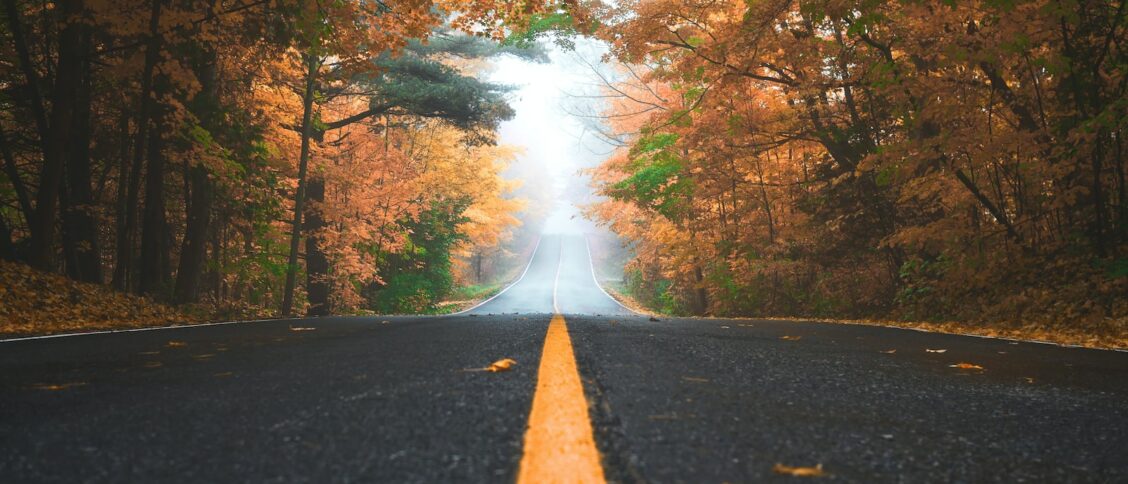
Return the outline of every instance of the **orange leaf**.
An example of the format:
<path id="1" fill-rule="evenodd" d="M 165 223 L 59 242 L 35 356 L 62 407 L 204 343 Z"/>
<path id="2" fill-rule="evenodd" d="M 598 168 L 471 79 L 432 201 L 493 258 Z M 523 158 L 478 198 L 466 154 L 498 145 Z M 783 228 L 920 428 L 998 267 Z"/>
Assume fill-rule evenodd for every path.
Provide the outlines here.
<path id="1" fill-rule="evenodd" d="M 821 464 L 816 465 L 815 467 L 789 466 L 778 463 L 773 466 L 772 470 L 777 474 L 799 477 L 821 477 L 826 475 Z"/>
<path id="2" fill-rule="evenodd" d="M 949 367 L 967 370 L 985 370 L 982 366 L 964 362 L 952 365 L 949 365 Z"/>
<path id="3" fill-rule="evenodd" d="M 79 386 L 83 386 L 87 384 L 84 382 L 69 382 L 71 383 L 53 384 L 37 384 L 33 385 L 33 387 L 40 390 L 51 391 L 57 391 L 66 389 L 72 387 Z"/>
<path id="4" fill-rule="evenodd" d="M 509 370 L 518 363 L 515 360 L 507 358 L 503 358 L 503 359 L 496 361 L 485 368 L 486 371 L 493 372 L 500 372 Z"/>

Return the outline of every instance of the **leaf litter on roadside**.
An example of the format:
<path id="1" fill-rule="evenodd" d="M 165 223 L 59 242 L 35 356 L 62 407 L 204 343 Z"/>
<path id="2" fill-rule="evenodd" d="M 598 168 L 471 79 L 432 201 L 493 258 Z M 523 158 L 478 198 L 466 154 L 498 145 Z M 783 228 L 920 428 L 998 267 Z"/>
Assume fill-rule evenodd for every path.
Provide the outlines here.
<path id="1" fill-rule="evenodd" d="M 790 466 L 778 463 L 773 466 L 772 471 L 777 474 L 783 475 L 787 475 L 795 477 L 822 477 L 826 475 L 821 463 L 813 467 L 795 466 Z"/>

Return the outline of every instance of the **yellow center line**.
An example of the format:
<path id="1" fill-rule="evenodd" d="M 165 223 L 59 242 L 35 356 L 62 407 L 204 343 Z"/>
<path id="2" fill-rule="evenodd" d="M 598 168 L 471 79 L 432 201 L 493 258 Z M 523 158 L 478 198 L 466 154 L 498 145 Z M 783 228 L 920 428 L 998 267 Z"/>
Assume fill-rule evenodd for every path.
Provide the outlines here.
<path id="1" fill-rule="evenodd" d="M 538 371 L 537 386 L 524 440 L 524 451 L 517 480 L 518 484 L 533 483 L 606 483 L 595 442 L 585 399 L 564 317 L 556 313 L 550 322 Z"/>

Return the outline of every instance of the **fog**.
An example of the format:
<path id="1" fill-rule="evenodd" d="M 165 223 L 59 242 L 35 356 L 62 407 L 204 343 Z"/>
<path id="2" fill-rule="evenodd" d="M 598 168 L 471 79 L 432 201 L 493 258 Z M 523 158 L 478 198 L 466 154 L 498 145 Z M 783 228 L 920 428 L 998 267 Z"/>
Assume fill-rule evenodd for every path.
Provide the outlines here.
<path id="1" fill-rule="evenodd" d="M 602 92 L 604 79 L 613 79 L 613 68 L 600 60 L 609 50 L 603 42 L 584 38 L 576 39 L 574 50 L 568 50 L 551 43 L 546 44 L 550 61 L 546 63 L 534 63 L 511 57 L 496 59 L 486 77 L 488 81 L 513 86 L 510 102 L 516 113 L 515 117 L 501 125 L 499 143 L 519 147 L 522 151 L 506 176 L 522 180 L 525 189 L 517 191 L 516 196 L 528 199 L 531 206 L 522 216 L 528 231 L 543 233 L 583 234 L 589 236 L 601 279 L 621 280 L 625 254 L 617 237 L 606 229 L 585 218 L 582 213 L 584 207 L 598 200 L 583 169 L 598 166 L 616 147 L 594 134 L 593 123 L 599 123 L 598 114 L 604 111 Z"/>

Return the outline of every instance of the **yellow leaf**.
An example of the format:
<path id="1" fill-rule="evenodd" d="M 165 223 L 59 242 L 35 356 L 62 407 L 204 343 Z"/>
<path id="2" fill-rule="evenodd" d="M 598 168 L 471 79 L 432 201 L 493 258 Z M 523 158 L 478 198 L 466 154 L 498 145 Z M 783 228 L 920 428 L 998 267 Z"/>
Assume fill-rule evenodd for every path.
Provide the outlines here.
<path id="1" fill-rule="evenodd" d="M 944 353 L 948 350 L 944 349 L 927 349 L 927 347 L 925 351 L 929 353 Z"/>
<path id="2" fill-rule="evenodd" d="M 821 477 L 826 475 L 820 463 L 814 467 L 804 467 L 800 466 L 794 467 L 778 463 L 773 466 L 773 470 L 776 474 L 787 475 L 798 477 Z"/>
<path id="3" fill-rule="evenodd" d="M 964 362 L 963 362 L 952 365 L 949 365 L 949 367 L 967 370 L 985 370 L 982 366 Z"/>
<path id="4" fill-rule="evenodd" d="M 515 360 L 507 358 L 503 358 L 503 359 L 496 361 L 485 368 L 486 371 L 493 372 L 499 372 L 506 371 L 510 370 L 512 366 L 518 364 Z"/>
<path id="5" fill-rule="evenodd" d="M 40 390 L 51 391 L 57 391 L 62 390 L 73 387 L 86 385 L 86 382 L 68 382 L 70 383 L 54 384 L 37 384 L 33 385 L 33 387 Z"/>
<path id="6" fill-rule="evenodd" d="M 897 350 L 895 349 L 889 349 L 891 350 L 880 351 L 881 353 L 888 354 L 895 354 Z"/>
<path id="7" fill-rule="evenodd" d="M 801 339 L 801 336 L 794 336 L 786 335 L 781 337 L 782 340 L 792 341 L 796 341 Z"/>
<path id="8" fill-rule="evenodd" d="M 183 347 L 187 345 L 187 343 L 180 341 L 169 341 L 167 344 L 168 347 Z"/>

